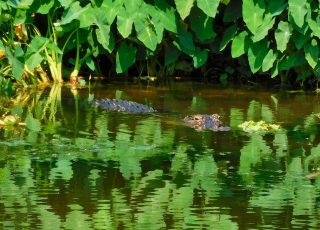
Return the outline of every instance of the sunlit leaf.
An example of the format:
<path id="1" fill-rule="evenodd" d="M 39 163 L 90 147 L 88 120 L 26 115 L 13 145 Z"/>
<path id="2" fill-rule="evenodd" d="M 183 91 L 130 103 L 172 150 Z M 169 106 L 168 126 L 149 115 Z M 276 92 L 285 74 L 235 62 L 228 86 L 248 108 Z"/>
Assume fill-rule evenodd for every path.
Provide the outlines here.
<path id="1" fill-rule="evenodd" d="M 314 38 L 311 42 L 311 44 L 309 43 L 305 44 L 304 49 L 305 53 L 305 57 L 310 66 L 314 69 L 317 65 L 319 62 L 319 49 L 317 41 Z"/>
<path id="2" fill-rule="evenodd" d="M 156 49 L 158 43 L 157 42 L 157 35 L 155 31 L 152 26 L 148 23 L 145 23 L 136 21 L 135 24 L 135 28 L 137 32 L 137 38 L 148 48 L 153 51 Z"/>
<path id="3" fill-rule="evenodd" d="M 272 49 L 270 49 L 263 60 L 262 65 L 262 71 L 265 72 L 269 70 L 273 67 L 273 63 L 276 61 L 277 57 L 277 53 L 274 53 Z"/>
<path id="4" fill-rule="evenodd" d="M 282 52 L 286 51 L 287 45 L 291 36 L 291 29 L 289 24 L 287 23 L 289 22 L 280 21 L 278 25 L 278 27 L 275 32 L 275 37 L 277 45 L 277 49 Z"/>
<path id="5" fill-rule="evenodd" d="M 246 24 L 246 25 L 251 32 L 251 33 L 256 34 L 258 27 L 262 25 L 264 21 L 264 17 L 265 9 L 264 10 L 265 5 L 263 0 L 258 0 L 256 4 L 255 5 L 255 1 L 251 0 L 243 0 L 242 9 L 243 19 Z"/>
<path id="6" fill-rule="evenodd" d="M 289 12 L 291 15 L 294 21 L 298 27 L 302 27 L 304 23 L 305 20 L 304 20 L 306 13 L 307 15 L 307 10 L 306 6 L 307 2 L 306 0 L 290 0 L 288 1 L 289 7 Z"/>
<path id="7" fill-rule="evenodd" d="M 50 10 L 54 5 L 55 2 L 51 0 L 37 0 L 35 1 L 34 1 L 31 7 L 33 8 L 31 9 L 37 12 L 37 13 L 44 14 L 48 14 Z"/>
<path id="8" fill-rule="evenodd" d="M 151 15 L 154 17 L 159 17 L 160 20 L 159 20 L 163 25 L 165 29 L 174 33 L 177 33 L 177 29 L 176 20 L 177 20 L 176 15 L 174 10 L 170 5 L 166 3 L 166 1 L 159 0 L 155 0 L 155 6 L 159 8 L 158 13 L 158 15 Z"/>
<path id="9" fill-rule="evenodd" d="M 253 43 L 254 42 L 257 42 L 263 39 L 268 35 L 269 31 L 270 30 L 272 29 L 275 22 L 275 18 L 270 14 L 266 14 L 264 18 L 263 22 L 258 28 L 257 26 L 256 32 L 252 38 Z"/>
<path id="10" fill-rule="evenodd" d="M 248 37 L 248 33 L 245 31 L 243 31 L 240 33 L 235 37 L 234 37 L 231 48 L 231 53 L 233 58 L 239 57 L 245 53 L 246 52 L 247 52 L 250 42 L 249 38 Z"/>
<path id="11" fill-rule="evenodd" d="M 188 16 L 189 16 L 192 6 L 193 8 L 194 0 L 175 0 L 176 8 L 178 12 L 180 15 L 180 16 L 183 20 Z"/>
<path id="12" fill-rule="evenodd" d="M 124 8 L 122 8 L 119 12 L 117 16 L 117 28 L 119 32 L 123 37 L 123 38 L 127 38 L 131 33 L 132 32 L 133 20 L 131 16 L 131 15 L 128 14 Z"/>
<path id="13" fill-rule="evenodd" d="M 219 7 L 220 0 L 197 0 L 197 6 L 206 14 L 210 17 L 214 18 L 216 16 L 218 5 Z"/>

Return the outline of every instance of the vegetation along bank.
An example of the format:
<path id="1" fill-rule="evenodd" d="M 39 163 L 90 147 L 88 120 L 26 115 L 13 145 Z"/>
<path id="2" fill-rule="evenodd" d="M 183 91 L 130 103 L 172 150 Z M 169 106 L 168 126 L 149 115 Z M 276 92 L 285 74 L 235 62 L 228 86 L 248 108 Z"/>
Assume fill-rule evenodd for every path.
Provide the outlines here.
<path id="1" fill-rule="evenodd" d="M 76 0 L 19 0 L 21 1 L 6 0 L 0 2 L 0 85 L 2 91 L 9 90 L 13 82 L 25 85 L 33 84 L 37 85 L 70 80 L 72 84 L 77 84 L 79 74 L 86 79 L 90 76 L 104 76 L 109 79 L 114 79 L 120 76 L 138 77 L 150 79 L 167 79 L 173 76 L 186 77 L 194 76 L 222 83 L 230 81 L 243 82 L 262 79 L 285 83 L 293 83 L 299 86 L 317 86 L 319 73 L 319 46 L 320 30 L 319 1 L 313 0 L 195 0 Z"/>

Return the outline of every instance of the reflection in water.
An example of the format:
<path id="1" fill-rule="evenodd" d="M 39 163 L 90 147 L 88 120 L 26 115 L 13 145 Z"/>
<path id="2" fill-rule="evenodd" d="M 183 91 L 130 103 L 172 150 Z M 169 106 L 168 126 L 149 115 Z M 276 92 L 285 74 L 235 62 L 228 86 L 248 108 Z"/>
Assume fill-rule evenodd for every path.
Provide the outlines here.
<path id="1" fill-rule="evenodd" d="M 258 229 L 319 229 L 319 212 L 320 180 L 318 176 L 306 178 L 311 172 L 319 170 L 320 150 L 317 117 L 313 115 L 313 108 L 318 108 L 312 95 L 270 94 L 266 92 L 255 92 L 235 90 L 219 90 L 195 88 L 194 93 L 164 90 L 136 94 L 131 88 L 116 90 L 114 95 L 97 95 L 101 97 L 126 97 L 141 102 L 148 100 L 160 113 L 143 115 L 108 112 L 94 108 L 81 101 L 75 107 L 72 97 L 62 100 L 63 116 L 53 109 L 50 120 L 54 122 L 54 127 L 46 126 L 40 130 L 16 129 L 0 129 L 0 229 Z M 181 119 L 186 115 L 199 112 L 208 114 L 221 113 L 223 122 L 233 129 L 229 132 L 213 132 L 209 130 L 198 132 L 184 125 Z M 279 123 L 284 128 L 274 133 L 244 133 L 238 129 L 238 125 L 247 120 L 262 120 L 272 123 Z M 75 114 L 74 107 L 79 108 L 79 113 Z M 45 101 L 38 105 L 46 105 Z"/>

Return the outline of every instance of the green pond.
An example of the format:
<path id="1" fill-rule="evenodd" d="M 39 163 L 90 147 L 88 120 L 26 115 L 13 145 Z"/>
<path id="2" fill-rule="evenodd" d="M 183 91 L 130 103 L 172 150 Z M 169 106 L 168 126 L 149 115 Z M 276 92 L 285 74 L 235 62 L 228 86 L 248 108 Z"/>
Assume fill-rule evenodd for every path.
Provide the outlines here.
<path id="1" fill-rule="evenodd" d="M 320 148 L 319 127 L 320 98 L 316 93 L 270 91 L 251 89 L 229 88 L 225 89 L 193 83 L 177 83 L 168 87 L 153 87 L 115 84 L 93 89 L 80 89 L 77 95 L 66 88 L 47 89 L 43 92 L 27 92 L 14 98 L 16 105 L 8 110 L 10 105 L 5 97 L 1 98 L 1 112 L 19 114 L 28 125 L 0 128 L 0 229 L 178 229 L 320 229 Z M 96 108 L 87 101 L 93 98 L 119 98 L 131 100 L 154 107 L 158 112 L 154 114 L 131 114 L 110 112 Z M 182 122 L 184 115 L 219 113 L 224 124 L 232 127 L 230 132 L 197 131 Z M 282 128 L 274 132 L 243 132 L 237 125 L 250 120 L 278 124 Z"/>

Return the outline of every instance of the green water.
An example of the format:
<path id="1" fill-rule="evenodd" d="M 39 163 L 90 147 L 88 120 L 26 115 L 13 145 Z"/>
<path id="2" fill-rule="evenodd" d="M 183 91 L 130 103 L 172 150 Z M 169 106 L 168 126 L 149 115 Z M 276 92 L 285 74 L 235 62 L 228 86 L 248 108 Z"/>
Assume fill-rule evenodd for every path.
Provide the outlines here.
<path id="1" fill-rule="evenodd" d="M 90 91 L 91 98 L 124 98 L 151 105 L 160 112 L 146 115 L 107 112 L 90 106 L 87 102 L 89 93 L 87 89 L 80 90 L 78 100 L 65 88 L 61 93 L 34 94 L 24 101 L 20 98 L 21 105 L 14 108 L 23 117 L 30 115 L 41 120 L 41 126 L 34 120 L 29 120 L 32 130 L 22 126 L 11 129 L 0 129 L 0 229 L 191 229 L 320 229 L 320 176 L 310 174 L 320 169 L 319 119 L 315 114 L 320 113 L 320 102 L 317 94 L 297 92 L 269 92 L 261 90 L 219 89 L 192 84 L 178 85 L 167 88 L 162 88 L 115 85 Z M 196 113 L 219 113 L 224 124 L 231 126 L 232 130 L 228 132 L 196 131 L 182 123 L 183 116 Z M 274 133 L 244 133 L 236 127 L 246 120 L 265 121 L 281 125 L 282 129 Z"/>

